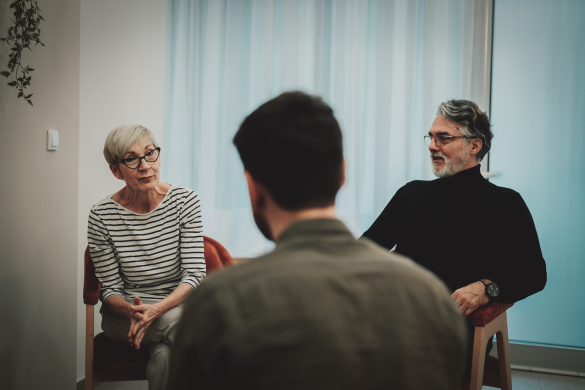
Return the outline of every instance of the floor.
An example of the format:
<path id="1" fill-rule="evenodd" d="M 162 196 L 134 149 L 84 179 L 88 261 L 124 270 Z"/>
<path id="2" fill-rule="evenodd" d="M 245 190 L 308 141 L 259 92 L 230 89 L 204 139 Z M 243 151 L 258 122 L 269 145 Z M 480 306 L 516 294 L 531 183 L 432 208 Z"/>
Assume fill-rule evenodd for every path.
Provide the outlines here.
<path id="1" fill-rule="evenodd" d="M 581 378 L 565 376 L 512 370 L 512 386 L 513 390 L 585 390 L 585 378 Z M 146 381 L 136 381 L 132 382 L 117 382 L 101 383 L 94 387 L 97 390 L 147 390 L 148 386 Z M 490 387 L 483 387 L 484 390 L 490 390 Z"/>

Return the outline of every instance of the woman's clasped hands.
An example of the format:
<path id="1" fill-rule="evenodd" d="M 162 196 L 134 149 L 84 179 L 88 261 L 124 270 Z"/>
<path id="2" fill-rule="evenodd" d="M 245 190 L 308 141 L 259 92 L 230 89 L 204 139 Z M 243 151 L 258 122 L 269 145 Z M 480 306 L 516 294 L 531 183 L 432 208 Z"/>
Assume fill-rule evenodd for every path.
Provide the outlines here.
<path id="1" fill-rule="evenodd" d="M 149 304 L 143 304 L 139 297 L 135 296 L 134 299 L 134 304 L 130 306 L 129 319 L 130 317 L 130 329 L 128 335 L 130 345 L 137 350 L 140 348 L 140 344 L 149 326 L 153 321 L 165 313 L 155 305 Z"/>

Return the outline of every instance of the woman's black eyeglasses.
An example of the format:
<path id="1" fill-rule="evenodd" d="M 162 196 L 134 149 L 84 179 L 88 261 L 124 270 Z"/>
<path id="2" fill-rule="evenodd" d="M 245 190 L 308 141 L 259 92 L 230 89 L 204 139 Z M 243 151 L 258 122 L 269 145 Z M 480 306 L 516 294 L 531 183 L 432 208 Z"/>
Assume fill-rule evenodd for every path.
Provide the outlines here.
<path id="1" fill-rule="evenodd" d="M 148 152 L 142 157 L 131 157 L 118 161 L 114 161 L 117 163 L 121 163 L 131 169 L 135 169 L 139 167 L 142 159 L 149 163 L 153 163 L 157 161 L 160 155 L 160 149 L 162 148 L 158 147 Z"/>

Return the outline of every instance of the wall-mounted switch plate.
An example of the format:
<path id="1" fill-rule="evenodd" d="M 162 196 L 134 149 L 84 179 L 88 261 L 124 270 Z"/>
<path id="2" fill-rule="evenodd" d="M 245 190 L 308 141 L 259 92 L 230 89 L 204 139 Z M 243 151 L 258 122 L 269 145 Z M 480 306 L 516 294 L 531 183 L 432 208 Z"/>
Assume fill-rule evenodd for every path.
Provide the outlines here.
<path id="1" fill-rule="evenodd" d="M 59 135 L 57 130 L 48 130 L 47 133 L 47 150 L 49 151 L 53 151 L 58 149 L 59 143 Z"/>

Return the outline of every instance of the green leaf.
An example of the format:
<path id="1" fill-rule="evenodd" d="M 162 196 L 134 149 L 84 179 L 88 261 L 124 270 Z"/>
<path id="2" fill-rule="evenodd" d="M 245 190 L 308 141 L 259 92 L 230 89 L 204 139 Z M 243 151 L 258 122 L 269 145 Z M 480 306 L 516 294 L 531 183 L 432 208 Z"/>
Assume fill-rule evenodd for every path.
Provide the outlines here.
<path id="1" fill-rule="evenodd" d="M 24 98 L 28 99 L 34 95 L 32 94 L 28 95 Z"/>
<path id="2" fill-rule="evenodd" d="M 30 72 L 34 71 L 36 69 L 31 68 L 27 68 L 27 71 Z"/>
<path id="3" fill-rule="evenodd" d="M 0 38 L 0 41 L 5 41 L 8 39 L 4 38 Z"/>
<path id="4" fill-rule="evenodd" d="M 15 3 L 13 3 L 9 5 L 11 6 L 8 8 L 15 8 Z"/>
<path id="5" fill-rule="evenodd" d="M 7 84 L 9 86 L 15 86 L 17 85 L 16 81 L 13 81 Z"/>
<path id="6" fill-rule="evenodd" d="M 42 15 L 39 15 L 39 18 L 44 21 L 45 21 L 45 20 Z"/>
<path id="7" fill-rule="evenodd" d="M 41 42 L 39 43 L 43 46 L 44 46 L 46 45 Z"/>
<path id="8" fill-rule="evenodd" d="M 10 73 L 6 71 L 2 71 L 1 73 L 0 71 L 0 75 L 7 77 L 11 74 Z"/>
<path id="9" fill-rule="evenodd" d="M 23 92 L 19 92 L 18 97 L 19 98 L 23 96 Z"/>
<path id="10" fill-rule="evenodd" d="M 32 106 L 33 106 L 33 104 L 31 100 L 27 100 L 28 103 Z"/>

